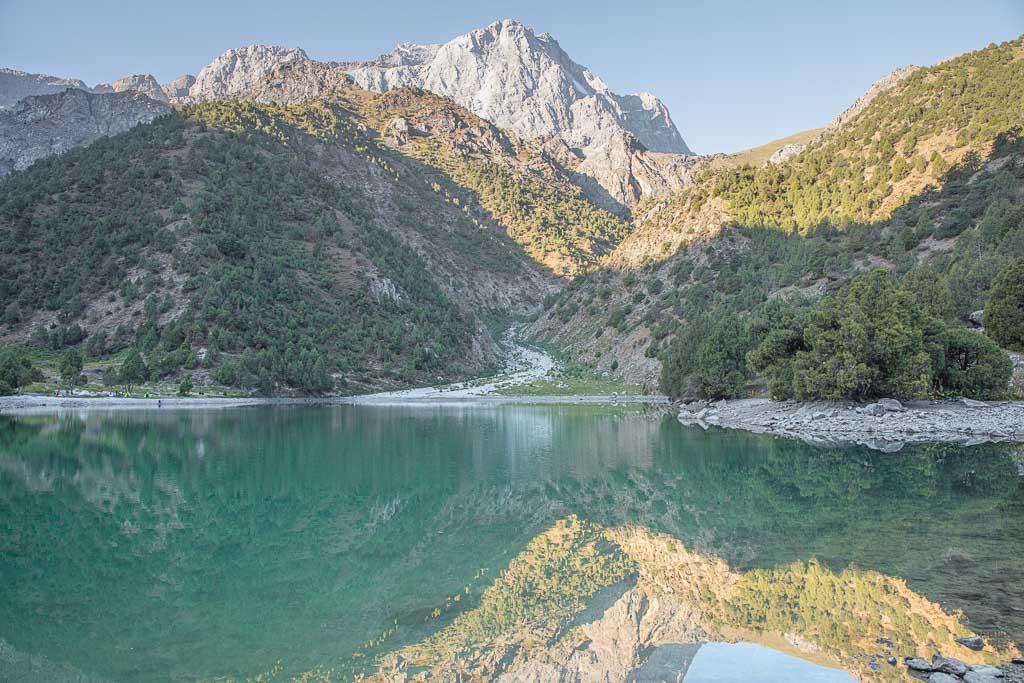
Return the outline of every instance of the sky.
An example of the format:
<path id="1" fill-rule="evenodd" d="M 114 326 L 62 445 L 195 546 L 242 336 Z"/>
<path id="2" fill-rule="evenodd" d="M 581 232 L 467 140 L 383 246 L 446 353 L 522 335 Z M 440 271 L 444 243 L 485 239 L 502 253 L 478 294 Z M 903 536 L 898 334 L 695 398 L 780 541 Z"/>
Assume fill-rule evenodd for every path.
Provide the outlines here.
<path id="1" fill-rule="evenodd" d="M 687 144 L 697 153 L 738 151 L 828 123 L 879 78 L 900 65 L 929 65 L 944 58 L 1024 35 L 1024 0 L 840 0 L 677 2 L 541 0 L 510 2 L 448 0 L 443 2 L 304 0 L 129 2 L 121 0 L 0 0 L 0 66 L 81 79 L 90 85 L 133 73 L 150 73 L 163 83 L 185 72 L 194 73 L 225 49 L 255 43 L 303 47 L 314 60 L 364 60 L 389 51 L 397 42 L 439 43 L 502 18 L 515 18 L 539 32 L 549 31 L 575 61 L 589 68 L 618 93 L 648 91 L 663 99 Z"/>

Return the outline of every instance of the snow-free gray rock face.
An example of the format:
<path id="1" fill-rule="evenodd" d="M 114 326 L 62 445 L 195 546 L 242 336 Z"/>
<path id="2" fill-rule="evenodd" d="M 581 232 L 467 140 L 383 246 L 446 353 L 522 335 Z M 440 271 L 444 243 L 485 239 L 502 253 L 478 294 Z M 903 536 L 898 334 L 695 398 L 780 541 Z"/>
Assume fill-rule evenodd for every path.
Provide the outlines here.
<path id="1" fill-rule="evenodd" d="M 573 148 L 586 152 L 607 143 L 623 131 L 633 134 L 648 150 L 687 154 L 689 150 L 672 121 L 667 109 L 653 94 L 618 95 L 590 71 L 572 61 L 550 34 L 537 34 L 516 21 L 504 20 L 457 37 L 444 45 L 400 45 L 390 54 L 347 70 L 361 87 L 379 91 L 409 85 L 421 87 L 450 99 L 500 127 L 510 129 L 526 137 L 558 136 Z"/>
<path id="2" fill-rule="evenodd" d="M 149 122 L 170 110 L 169 106 L 132 90 L 119 93 L 99 94 L 77 89 L 69 89 L 57 94 L 24 97 L 11 111 L 0 112 L 0 175 L 26 168 L 37 159 L 65 152 L 75 147 L 89 143 L 102 136 L 122 133 L 139 124 Z"/>
<path id="3" fill-rule="evenodd" d="M 182 101 L 199 102 L 239 95 L 256 83 L 265 75 L 279 65 L 292 61 L 307 60 L 308 56 L 302 49 L 260 45 L 253 45 L 245 47 L 231 49 L 221 54 L 199 72 L 189 90 L 187 99 L 181 97 Z"/>
<path id="4" fill-rule="evenodd" d="M 181 98 L 188 97 L 190 88 L 195 84 L 196 77 L 190 74 L 183 74 L 177 78 L 161 86 L 167 98 Z"/>
<path id="5" fill-rule="evenodd" d="M 92 91 L 98 93 L 117 93 L 131 91 L 139 92 L 156 101 L 167 102 L 168 98 L 163 89 L 152 75 L 146 74 L 134 74 L 117 79 L 112 85 L 104 84 L 98 84 Z"/>
<path id="6" fill-rule="evenodd" d="M 34 74 L 7 68 L 0 68 L 0 109 L 7 109 L 12 108 L 22 99 L 29 96 L 60 93 L 69 88 L 88 90 L 86 84 L 80 80 L 38 74 Z"/>

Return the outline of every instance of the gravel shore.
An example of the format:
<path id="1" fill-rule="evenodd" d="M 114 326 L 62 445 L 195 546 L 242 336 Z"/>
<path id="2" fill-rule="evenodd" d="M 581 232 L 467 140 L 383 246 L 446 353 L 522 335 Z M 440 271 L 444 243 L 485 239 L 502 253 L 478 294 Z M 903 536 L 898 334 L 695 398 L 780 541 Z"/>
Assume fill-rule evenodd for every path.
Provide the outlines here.
<path id="1" fill-rule="evenodd" d="M 904 403 L 890 399 L 883 399 L 876 403 L 771 401 L 767 399 L 744 399 L 712 402 L 696 401 L 680 406 L 679 420 L 685 424 L 710 425 L 798 439 L 816 445 L 836 446 L 861 445 L 885 451 L 896 451 L 908 444 L 927 443 L 954 443 L 968 445 L 990 442 L 1024 442 L 1024 401 L 983 402 L 966 399 L 943 401 L 916 401 Z"/>

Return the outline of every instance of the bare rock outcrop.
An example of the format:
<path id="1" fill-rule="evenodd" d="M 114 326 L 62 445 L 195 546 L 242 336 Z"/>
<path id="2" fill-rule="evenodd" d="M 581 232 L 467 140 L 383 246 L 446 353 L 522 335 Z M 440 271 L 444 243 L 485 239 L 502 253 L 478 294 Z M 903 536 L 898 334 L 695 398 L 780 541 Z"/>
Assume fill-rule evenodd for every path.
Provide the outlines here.
<path id="1" fill-rule="evenodd" d="M 189 89 L 188 97 L 181 101 L 199 102 L 239 95 L 256 83 L 277 66 L 290 62 L 308 60 L 308 56 L 303 49 L 261 45 L 252 45 L 244 47 L 230 49 L 220 55 L 202 69 Z"/>
<path id="2" fill-rule="evenodd" d="M 908 65 L 896 69 L 872 84 L 870 88 L 862 95 L 848 108 L 831 121 L 822 134 L 826 134 L 837 129 L 857 116 L 879 95 L 892 88 L 922 67 Z"/>
<path id="3" fill-rule="evenodd" d="M 500 127 L 509 128 L 526 137 L 558 136 L 572 147 L 586 150 L 607 143 L 617 132 L 630 131 L 648 150 L 678 153 L 690 153 L 665 107 L 655 96 L 645 93 L 623 96 L 613 93 L 602 80 L 572 60 L 549 34 L 538 34 L 516 21 L 506 19 L 458 37 L 442 45 L 401 45 L 393 52 L 374 61 L 347 69 L 359 86 L 372 90 L 386 90 L 411 84 L 447 97 Z"/>
<path id="4" fill-rule="evenodd" d="M 352 85 L 352 79 L 341 70 L 329 64 L 310 60 L 295 60 L 276 65 L 242 93 L 239 95 L 261 102 L 269 102 L 277 104 L 288 104 L 322 96 L 338 88 Z"/>
<path id="5" fill-rule="evenodd" d="M 768 164 L 777 165 L 783 163 L 792 157 L 802 152 L 806 149 L 806 145 L 802 143 L 790 143 L 782 147 L 771 155 L 767 161 Z"/>
<path id="6" fill-rule="evenodd" d="M 23 98 L 36 95 L 44 95 L 60 93 L 69 88 L 84 90 L 88 89 L 85 83 L 81 80 L 29 73 L 22 71 L 6 68 L 0 68 L 0 110 L 12 108 Z"/>
<path id="7" fill-rule="evenodd" d="M 196 78 L 194 75 L 186 73 L 167 83 L 160 85 L 163 91 L 168 99 L 177 98 L 183 98 L 188 96 L 190 88 L 194 85 Z"/>
<path id="8" fill-rule="evenodd" d="M 170 111 L 169 106 L 135 91 L 105 94 L 90 93 L 80 89 L 68 89 L 56 94 L 25 97 L 12 111 L 0 112 L 0 175 L 25 168 L 38 159 L 55 154 L 60 154 L 78 146 L 90 143 L 100 137 L 122 133 L 139 124 L 146 123 Z"/>
<path id="9" fill-rule="evenodd" d="M 167 102 L 168 98 L 163 89 L 153 76 L 149 74 L 133 74 L 118 79 L 110 86 L 101 83 L 95 87 L 94 92 L 107 92 L 107 86 L 110 92 L 117 93 L 131 91 L 138 92 L 156 101 Z"/>

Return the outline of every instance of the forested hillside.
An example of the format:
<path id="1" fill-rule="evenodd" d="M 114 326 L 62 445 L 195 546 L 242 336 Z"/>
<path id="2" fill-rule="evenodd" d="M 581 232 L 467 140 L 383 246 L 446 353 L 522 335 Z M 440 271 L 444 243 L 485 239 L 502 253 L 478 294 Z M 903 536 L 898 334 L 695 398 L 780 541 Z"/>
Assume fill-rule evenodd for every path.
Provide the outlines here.
<path id="1" fill-rule="evenodd" d="M 327 64 L 307 61 L 283 64 L 249 89 L 245 96 L 256 101 L 289 104 L 318 99 L 340 116 L 349 118 L 375 134 L 377 142 L 427 165 L 419 170 L 421 181 L 470 213 L 472 219 L 486 227 L 500 227 L 534 259 L 558 275 L 570 277 L 596 266 L 629 232 L 629 223 L 590 203 L 565 166 L 573 159 L 554 160 L 537 142 L 500 129 L 449 100 L 417 88 L 405 87 L 378 94 L 354 86 Z"/>
<path id="2" fill-rule="evenodd" d="M 597 369 L 652 384 L 662 379 L 662 364 L 673 366 L 663 385 L 669 392 L 740 396 L 764 380 L 745 361 L 755 342 L 750 328 L 770 301 L 789 301 L 800 315 L 829 293 L 843 290 L 858 273 L 878 268 L 889 272 L 894 283 L 911 294 L 909 304 L 954 327 L 963 327 L 968 314 L 985 307 L 995 275 L 1024 254 L 1024 150 L 1019 136 L 1024 120 L 1024 48 L 1019 40 L 965 55 L 916 72 L 874 99 L 858 116 L 814 141 L 804 152 L 779 165 L 726 168 L 709 164 L 691 188 L 636 210 L 637 228 L 613 253 L 607 267 L 571 284 L 558 299 L 550 299 L 534 330 L 538 336 L 587 359 Z M 942 391 L 936 384 L 914 396 Z M 731 342 L 717 352 L 713 340 Z"/>
<path id="3" fill-rule="evenodd" d="M 0 182 L 0 262 L 4 341 L 45 351 L 111 360 L 109 383 L 123 385 L 193 373 L 215 384 L 271 393 L 365 390 L 372 387 L 431 382 L 483 372 L 494 365 L 498 354 L 486 322 L 523 312 L 538 303 L 551 277 L 498 227 L 482 225 L 451 193 L 423 181 L 429 168 L 380 146 L 364 127 L 334 107 L 315 102 L 287 107 L 216 101 L 194 107 L 62 156 L 43 161 Z M 134 379 L 116 377 L 126 367 Z"/>

